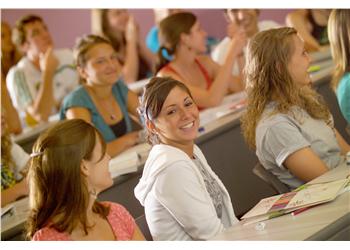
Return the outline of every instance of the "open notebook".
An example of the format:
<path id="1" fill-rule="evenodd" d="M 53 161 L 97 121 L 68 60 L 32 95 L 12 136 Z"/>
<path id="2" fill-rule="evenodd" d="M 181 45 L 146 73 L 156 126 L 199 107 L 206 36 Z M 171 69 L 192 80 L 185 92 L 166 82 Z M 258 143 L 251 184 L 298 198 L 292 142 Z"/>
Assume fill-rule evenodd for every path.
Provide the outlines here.
<path id="1" fill-rule="evenodd" d="M 255 206 L 242 217 L 244 226 L 245 225 L 273 218 L 296 210 L 301 208 L 313 206 L 319 204 L 328 202 L 334 200 L 343 190 L 349 183 L 350 179 L 342 179 L 334 181 L 316 184 L 306 184 L 302 186 L 294 191 L 283 194 L 278 195 L 263 199 Z"/>

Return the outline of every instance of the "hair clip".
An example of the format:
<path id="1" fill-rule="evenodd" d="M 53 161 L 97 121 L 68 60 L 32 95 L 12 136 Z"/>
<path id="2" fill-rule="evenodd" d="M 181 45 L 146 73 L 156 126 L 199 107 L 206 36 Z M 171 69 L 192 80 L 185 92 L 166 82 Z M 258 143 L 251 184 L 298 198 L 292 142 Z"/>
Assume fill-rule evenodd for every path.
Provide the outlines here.
<path id="1" fill-rule="evenodd" d="M 45 153 L 43 152 L 32 152 L 30 155 L 31 158 L 42 155 Z"/>

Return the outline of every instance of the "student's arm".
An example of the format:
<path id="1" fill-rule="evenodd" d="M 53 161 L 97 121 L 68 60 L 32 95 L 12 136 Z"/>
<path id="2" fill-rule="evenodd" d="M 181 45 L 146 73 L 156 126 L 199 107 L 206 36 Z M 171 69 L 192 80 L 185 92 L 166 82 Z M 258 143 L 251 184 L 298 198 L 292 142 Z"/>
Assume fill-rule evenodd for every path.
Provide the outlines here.
<path id="1" fill-rule="evenodd" d="M 321 175 L 328 171 L 326 164 L 316 155 L 310 147 L 306 147 L 299 150 L 293 153 L 287 157 L 283 164 L 294 176 L 303 181 L 308 182 Z"/>
<path id="2" fill-rule="evenodd" d="M 138 33 L 136 25 L 135 20 L 130 16 L 127 26 L 126 35 L 126 43 L 125 60 L 122 68 L 122 72 L 125 83 L 132 83 L 136 81 L 137 79 L 139 69 L 138 54 L 137 41 Z"/>
<path id="3" fill-rule="evenodd" d="M 134 234 L 132 237 L 132 240 L 135 241 L 145 241 L 145 238 L 141 231 L 137 225 L 135 225 L 135 229 Z"/>
<path id="4" fill-rule="evenodd" d="M 300 129 L 294 122 L 283 116 L 276 116 L 262 126 L 258 126 L 256 134 L 257 134 L 257 147 L 263 157 L 267 157 L 267 160 L 274 161 L 277 168 L 287 168 L 291 174 L 300 180 L 307 182 L 319 176 L 328 171 L 327 166 L 311 148 L 311 144 L 300 131 Z"/>
<path id="5" fill-rule="evenodd" d="M 153 54 L 147 47 L 143 40 L 139 40 L 139 44 L 138 42 L 139 48 L 139 52 L 141 56 L 147 63 L 149 67 L 152 71 L 153 73 L 155 70 L 155 64 L 157 59 L 156 54 Z"/>
<path id="6" fill-rule="evenodd" d="M 137 110 L 140 104 L 139 105 L 139 100 L 137 94 L 134 92 L 130 90 L 129 89 L 127 96 L 127 108 L 129 113 L 136 117 L 138 117 L 139 116 Z"/>
<path id="7" fill-rule="evenodd" d="M 22 196 L 26 196 L 29 194 L 29 190 L 27 180 L 24 178 L 23 180 L 16 184 L 12 187 L 1 191 L 1 207 L 3 207 L 8 204 L 15 201 L 18 198 Z"/>
<path id="8" fill-rule="evenodd" d="M 10 97 L 8 92 L 4 77 L 1 74 L 1 104 L 4 111 L 1 116 L 1 119 L 5 119 L 7 126 L 8 129 L 10 133 L 19 134 L 23 131 L 22 130 L 20 119 L 17 111 L 13 105 Z"/>
<path id="9" fill-rule="evenodd" d="M 108 143 L 107 144 L 107 152 L 112 158 L 129 148 L 137 144 L 138 140 L 138 132 L 130 132 Z M 92 124 L 91 116 L 90 112 L 86 109 L 85 108 L 73 107 L 75 108 L 71 108 L 66 111 L 66 115 L 67 119 L 73 119 L 75 118 L 82 119 Z"/>
<path id="10" fill-rule="evenodd" d="M 291 27 L 293 27 L 297 30 L 298 34 L 302 37 L 305 43 L 305 46 L 306 50 L 311 52 L 315 51 L 319 51 L 321 47 L 317 40 L 313 37 L 308 29 L 306 20 L 307 10 L 296 10 L 296 11 L 289 13 L 286 18 L 286 24 Z"/>
<path id="11" fill-rule="evenodd" d="M 47 121 L 52 111 L 52 108 L 56 105 L 53 92 L 53 80 L 55 71 L 58 65 L 58 61 L 53 52 L 52 47 L 49 47 L 41 59 L 40 64 L 41 69 L 42 73 L 42 83 L 40 86 L 39 91 L 37 96 L 34 100 L 32 104 L 27 107 L 27 111 L 37 122 L 43 121 Z"/>
<path id="12" fill-rule="evenodd" d="M 234 93 L 239 92 L 244 90 L 243 78 L 242 71 L 239 72 L 241 73 L 237 76 L 231 74 L 228 78 L 229 85 L 228 86 L 227 93 Z M 210 68 L 213 70 L 214 74 L 212 75 L 217 76 L 220 74 L 220 70 L 222 66 L 217 63 L 210 58 L 208 56 L 206 62 L 211 66 L 207 67 Z M 242 56 L 237 56 L 235 60 L 238 64 L 241 57 Z M 232 73 L 232 68 L 231 71 Z"/>
<path id="13" fill-rule="evenodd" d="M 341 154 L 345 155 L 346 153 L 350 151 L 350 146 L 340 134 L 335 128 L 335 130 L 336 138 L 341 150 Z"/>

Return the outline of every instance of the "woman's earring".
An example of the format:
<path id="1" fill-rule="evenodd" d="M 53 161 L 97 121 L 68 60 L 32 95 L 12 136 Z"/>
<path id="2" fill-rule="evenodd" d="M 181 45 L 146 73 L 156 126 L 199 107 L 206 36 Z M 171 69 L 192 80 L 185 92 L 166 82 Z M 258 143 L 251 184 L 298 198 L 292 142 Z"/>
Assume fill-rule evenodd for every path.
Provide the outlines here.
<path id="1" fill-rule="evenodd" d="M 97 192 L 95 188 L 91 188 L 93 189 L 89 191 L 89 193 L 95 200 L 97 197 Z"/>

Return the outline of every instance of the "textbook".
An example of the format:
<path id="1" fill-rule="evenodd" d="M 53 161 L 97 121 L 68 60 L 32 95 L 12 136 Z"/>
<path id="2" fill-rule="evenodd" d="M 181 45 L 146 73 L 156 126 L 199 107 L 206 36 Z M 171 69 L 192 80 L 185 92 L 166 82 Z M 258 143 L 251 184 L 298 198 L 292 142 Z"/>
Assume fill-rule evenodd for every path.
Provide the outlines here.
<path id="1" fill-rule="evenodd" d="M 255 206 L 242 217 L 244 226 L 245 225 L 277 217 L 305 207 L 308 207 L 327 202 L 334 200 L 341 192 L 342 194 L 344 188 L 349 185 L 350 179 L 349 178 L 329 182 L 314 184 L 306 184 L 293 191 L 283 194 L 277 195 L 267 198 L 263 199 Z"/>

